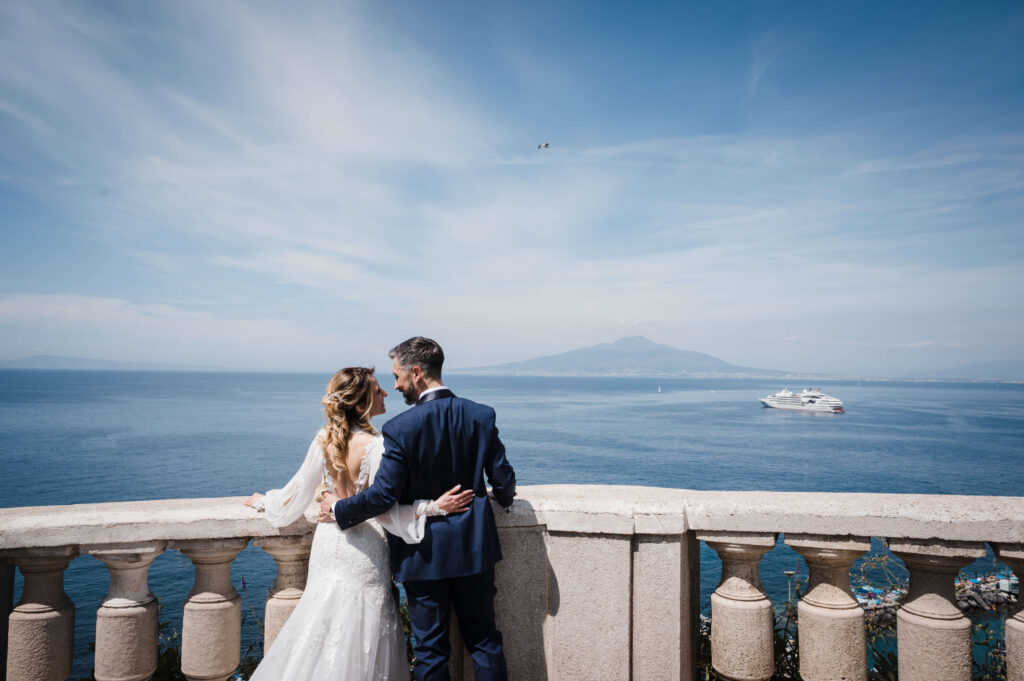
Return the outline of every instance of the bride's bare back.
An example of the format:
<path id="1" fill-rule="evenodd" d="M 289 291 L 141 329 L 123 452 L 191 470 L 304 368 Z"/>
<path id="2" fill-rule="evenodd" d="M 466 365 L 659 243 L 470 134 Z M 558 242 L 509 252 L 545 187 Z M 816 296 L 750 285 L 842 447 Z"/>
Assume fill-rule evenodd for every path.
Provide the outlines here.
<path id="1" fill-rule="evenodd" d="M 334 482 L 335 489 L 339 498 L 347 498 L 355 494 L 355 481 L 358 477 L 367 446 L 375 436 L 362 430 L 349 436 L 346 463 L 347 471 L 338 471 L 328 459 L 326 463 L 328 472 Z"/>

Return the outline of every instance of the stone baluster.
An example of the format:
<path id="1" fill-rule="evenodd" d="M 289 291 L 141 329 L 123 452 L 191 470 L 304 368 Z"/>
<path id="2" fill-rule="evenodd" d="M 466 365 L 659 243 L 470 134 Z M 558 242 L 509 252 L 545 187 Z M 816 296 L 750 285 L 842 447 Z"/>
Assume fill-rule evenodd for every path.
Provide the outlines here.
<path id="1" fill-rule="evenodd" d="M 297 536 L 260 537 L 254 540 L 254 544 L 272 555 L 277 567 L 276 579 L 265 605 L 264 630 L 264 651 L 268 651 L 297 604 L 305 587 L 313 534 Z"/>
<path id="2" fill-rule="evenodd" d="M 900 539 L 890 541 L 890 550 L 903 561 L 910 573 L 909 593 L 897 614 L 898 670 L 900 681 L 971 681 L 971 623 L 958 608 L 955 593 L 955 580 L 961 568 L 985 555 L 984 545 L 972 542 Z"/>
<path id="3" fill-rule="evenodd" d="M 1024 681 L 1024 592 L 1019 591 L 1015 610 L 1012 616 L 1006 620 L 1004 632 L 1006 647 L 1007 675 L 1007 681 Z M 997 557 L 1011 568 L 1020 582 L 1024 581 L 1024 544 L 1005 544 L 994 546 Z"/>
<path id="4" fill-rule="evenodd" d="M 241 642 L 241 598 L 231 583 L 231 565 L 236 556 L 248 543 L 248 538 L 230 538 L 226 539 L 194 540 L 173 542 L 170 547 L 178 550 L 192 561 L 195 567 L 195 581 L 184 607 L 182 639 L 182 674 L 190 681 L 226 681 L 240 664 Z"/>
<path id="5" fill-rule="evenodd" d="M 864 612 L 850 590 L 849 573 L 853 562 L 870 549 L 870 539 L 865 537 L 837 537 L 793 534 L 786 536 L 786 543 L 803 556 L 810 568 L 808 590 L 798 604 L 800 675 L 804 681 L 867 681 L 867 672 Z"/>
<path id="6" fill-rule="evenodd" d="M 0 560 L 0 673 L 6 669 L 8 642 L 8 626 L 9 616 L 14 604 L 13 600 L 14 588 L 15 569 L 13 565 Z"/>
<path id="7" fill-rule="evenodd" d="M 712 667 L 720 676 L 731 681 L 768 681 L 774 672 L 772 605 L 761 585 L 759 563 L 764 554 L 775 546 L 778 535 L 773 533 L 708 532 L 697 535 L 717 552 L 722 562 L 722 578 L 711 598 L 712 615 L 711 628 Z"/>
<path id="8" fill-rule="evenodd" d="M 65 592 L 63 584 L 64 572 L 70 562 L 78 553 L 73 546 L 10 550 L 3 557 L 18 567 L 24 578 L 22 597 L 9 616 L 7 674 L 8 679 L 20 681 L 64 681 L 71 674 L 75 607 Z"/>
<path id="9" fill-rule="evenodd" d="M 93 556 L 105 564 L 110 574 L 110 587 L 97 612 L 95 650 L 95 678 L 99 681 L 144 681 L 152 676 L 157 667 L 158 649 L 158 604 L 148 585 L 148 573 L 150 565 L 166 548 L 166 540 L 126 545 L 98 545 L 81 547 L 82 552 Z"/>

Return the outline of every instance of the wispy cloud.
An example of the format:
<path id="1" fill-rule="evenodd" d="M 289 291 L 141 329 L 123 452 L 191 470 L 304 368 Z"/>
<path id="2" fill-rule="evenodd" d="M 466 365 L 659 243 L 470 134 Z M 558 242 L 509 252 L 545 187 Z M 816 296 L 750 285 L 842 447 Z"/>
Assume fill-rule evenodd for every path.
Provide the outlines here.
<path id="1" fill-rule="evenodd" d="M 123 352 L 174 353 L 172 344 L 155 341 L 155 328 L 216 355 L 239 333 L 260 339 L 249 353 L 256 364 L 273 359 L 284 345 L 363 348 L 393 343 L 392 334 L 432 332 L 450 339 L 468 365 L 530 356 L 635 332 L 751 365 L 800 368 L 840 361 L 844 351 L 865 352 L 849 364 L 879 360 L 885 347 L 937 351 L 985 345 L 1021 353 L 1022 303 L 998 293 L 1020 289 L 1024 250 L 1017 226 L 1024 204 L 1024 135 L 1004 132 L 949 136 L 893 145 L 884 131 L 832 129 L 822 132 L 686 130 L 652 126 L 613 135 L 585 134 L 540 153 L 517 119 L 535 103 L 507 113 L 490 106 L 498 87 L 516 88 L 526 98 L 578 78 L 579 63 L 552 63 L 519 39 L 492 47 L 513 78 L 485 89 L 454 77 L 453 57 L 378 19 L 373 5 L 300 3 L 287 7 L 234 2 L 157 4 L 123 17 L 116 8 L 12 1 L 0 6 L 0 130 L 11 143 L 0 150 L 0 180 L 7 191 L 66 207 L 70 229 L 118 263 L 118 272 L 42 286 L 26 277 L 5 279 L 0 319 L 22 339 L 0 347 L 6 355 L 89 320 L 94 351 L 112 347 L 103 338 L 125 337 Z M 786 45 L 778 33 L 763 29 L 732 96 L 762 94 Z M 525 85 L 550 66 L 549 79 Z M 814 338 L 811 352 L 795 340 Z"/>
<path id="2" fill-rule="evenodd" d="M 756 95 L 761 84 L 770 66 L 785 49 L 776 31 L 772 30 L 762 34 L 753 48 L 750 62 L 748 87 L 750 95 Z"/>
<path id="3" fill-rule="evenodd" d="M 933 347 L 956 348 L 963 347 L 963 344 L 958 342 L 943 342 L 931 340 L 922 340 L 907 343 L 897 344 L 892 344 L 888 347 L 899 348 L 926 348 Z"/>
<path id="4" fill-rule="evenodd" d="M 183 364 L 212 364 L 232 368 L 249 368 L 255 359 L 275 354 L 286 355 L 299 347 L 315 356 L 322 353 L 329 339 L 284 321 L 273 319 L 228 318 L 205 311 L 158 304 L 137 304 L 123 299 L 91 297 L 71 294 L 21 295 L 0 296 L 0 327 L 8 341 L 8 353 L 15 349 L 22 355 L 43 353 L 79 356 L 83 347 L 93 349 L 100 345 L 107 347 L 107 356 L 133 361 L 147 361 L 155 357 Z M 26 331 L 39 328 L 47 330 L 48 341 L 42 345 Z"/>

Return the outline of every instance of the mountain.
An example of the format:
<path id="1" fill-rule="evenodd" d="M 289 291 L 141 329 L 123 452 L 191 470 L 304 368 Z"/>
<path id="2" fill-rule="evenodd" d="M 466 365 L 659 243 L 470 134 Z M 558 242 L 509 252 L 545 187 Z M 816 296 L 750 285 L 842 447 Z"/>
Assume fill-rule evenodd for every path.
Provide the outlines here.
<path id="1" fill-rule="evenodd" d="M 934 371 L 921 375 L 920 378 L 945 379 L 972 380 L 1024 381 L 1024 360 L 995 360 L 974 362 L 939 371 Z"/>
<path id="2" fill-rule="evenodd" d="M 782 372 L 756 369 L 733 365 L 705 353 L 683 350 L 653 342 L 641 336 L 621 338 L 613 343 L 603 343 L 549 356 L 492 366 L 461 369 L 451 373 L 494 375 L 600 375 L 670 377 L 751 376 L 781 376 Z"/>
<path id="3" fill-rule="evenodd" d="M 78 370 L 137 371 L 181 371 L 208 370 L 208 368 L 106 360 L 49 355 L 36 355 L 18 360 L 0 361 L 0 369 L 23 369 Z"/>

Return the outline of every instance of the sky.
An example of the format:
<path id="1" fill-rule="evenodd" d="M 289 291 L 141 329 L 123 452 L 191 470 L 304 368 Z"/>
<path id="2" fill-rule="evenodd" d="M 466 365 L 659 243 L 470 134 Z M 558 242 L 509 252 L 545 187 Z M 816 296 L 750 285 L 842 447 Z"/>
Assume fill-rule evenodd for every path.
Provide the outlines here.
<path id="1" fill-rule="evenodd" d="M 0 360 L 44 354 L 232 369 L 330 372 L 349 364 L 388 365 L 386 350 L 412 334 L 438 339 L 453 369 L 515 361 L 635 335 L 751 367 L 848 375 L 896 376 L 983 360 L 1024 359 L 1024 9 L 1020 2 L 719 2 L 259 1 L 65 2 L 2 0 L 0 4 Z"/>

